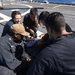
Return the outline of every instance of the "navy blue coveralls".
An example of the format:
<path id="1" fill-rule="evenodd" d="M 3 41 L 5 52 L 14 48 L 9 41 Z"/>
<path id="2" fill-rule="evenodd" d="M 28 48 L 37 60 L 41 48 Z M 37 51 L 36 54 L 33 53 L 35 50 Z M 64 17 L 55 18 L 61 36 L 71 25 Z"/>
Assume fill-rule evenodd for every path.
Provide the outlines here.
<path id="1" fill-rule="evenodd" d="M 20 74 L 19 75 L 23 75 L 21 74 L 20 73 L 20 71 L 24 70 L 25 73 L 26 66 L 28 63 L 24 60 L 25 58 L 22 60 L 21 61 L 16 58 L 15 56 L 16 50 L 16 46 L 15 42 L 13 42 L 8 34 L 7 35 L 0 38 L 0 75 L 18 75 L 18 72 Z M 24 55 L 23 53 L 23 57 L 26 57 L 27 55 L 28 54 Z M 25 69 L 22 69 L 23 68 Z"/>
<path id="2" fill-rule="evenodd" d="M 47 47 L 43 50 L 42 50 L 35 60 L 34 61 L 30 68 L 29 69 L 27 73 L 27 75 L 75 75 L 75 33 L 73 33 L 71 34 L 63 35 L 57 38 L 54 43 Z"/>

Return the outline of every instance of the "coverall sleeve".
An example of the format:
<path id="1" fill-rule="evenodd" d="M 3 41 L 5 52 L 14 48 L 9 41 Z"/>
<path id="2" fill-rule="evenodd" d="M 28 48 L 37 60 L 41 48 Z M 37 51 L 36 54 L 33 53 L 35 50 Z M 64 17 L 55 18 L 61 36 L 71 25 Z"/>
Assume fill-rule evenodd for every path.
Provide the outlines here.
<path id="1" fill-rule="evenodd" d="M 27 73 L 27 75 L 46 75 L 44 74 L 48 75 L 50 71 L 52 66 L 51 67 L 52 63 L 50 61 L 52 60 L 48 59 L 49 58 L 47 53 L 46 55 L 47 52 L 45 52 L 46 49 L 40 53 L 34 61 L 29 69 Z M 49 53 L 49 55 L 50 55 L 50 54 Z"/>
<path id="2" fill-rule="evenodd" d="M 1 44 L 3 45 L 0 44 L 0 61 L 2 64 L 3 65 L 13 70 L 21 64 L 21 63 L 22 62 L 17 59 L 16 58 L 14 54 L 15 53 L 10 51 L 10 47 L 8 47 L 4 44 L 5 45 Z"/>

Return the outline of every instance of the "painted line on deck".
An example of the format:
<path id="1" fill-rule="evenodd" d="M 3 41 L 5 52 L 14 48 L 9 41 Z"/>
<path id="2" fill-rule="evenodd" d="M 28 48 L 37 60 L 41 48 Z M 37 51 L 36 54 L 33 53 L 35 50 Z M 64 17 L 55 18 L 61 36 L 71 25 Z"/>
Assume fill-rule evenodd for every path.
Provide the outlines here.
<path id="1" fill-rule="evenodd" d="M 0 12 L 0 17 L 4 19 L 0 20 L 0 23 L 10 20 L 11 18 L 1 13 Z"/>
<path id="2" fill-rule="evenodd" d="M 7 21 L 8 21 L 12 18 L 4 14 L 0 13 L 0 17 L 3 19 L 1 21 L 0 19 L 0 23 Z M 29 9 L 25 12 L 21 14 L 23 16 L 30 12 L 30 8 L 34 8 L 32 6 L 25 4 L 19 4 L 21 5 L 29 7 Z M 20 9 L 14 9 L 10 11 L 16 11 L 14 10 L 20 11 Z M 16 5 L 15 2 L 14 5 Z M 17 5 L 18 5 L 18 4 L 17 3 Z"/>
<path id="3" fill-rule="evenodd" d="M 14 5 L 20 5 L 29 7 L 29 9 L 25 12 L 21 14 L 23 16 L 30 12 L 30 8 L 34 8 L 30 5 L 26 4 L 15 4 L 14 2 Z M 10 11 L 18 10 L 20 9 L 14 9 Z"/>
<path id="4" fill-rule="evenodd" d="M 59 7 L 64 5 L 58 5 L 53 7 L 54 9 Z"/>

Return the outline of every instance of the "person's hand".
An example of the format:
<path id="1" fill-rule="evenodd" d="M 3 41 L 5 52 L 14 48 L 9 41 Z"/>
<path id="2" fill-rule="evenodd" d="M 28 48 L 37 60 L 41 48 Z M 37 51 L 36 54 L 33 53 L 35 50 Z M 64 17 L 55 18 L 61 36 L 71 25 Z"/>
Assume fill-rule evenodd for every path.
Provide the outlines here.
<path id="1" fill-rule="evenodd" d="M 31 61 L 31 59 L 32 58 L 28 57 L 27 56 L 26 61 L 30 62 L 28 61 Z"/>
<path id="2" fill-rule="evenodd" d="M 38 19 L 36 15 L 35 18 L 35 22 L 38 23 Z"/>
<path id="3" fill-rule="evenodd" d="M 31 28 L 30 31 L 33 35 L 34 33 L 34 32 Z"/>
<path id="4" fill-rule="evenodd" d="M 39 24 L 37 16 L 35 16 L 35 22 L 37 27 L 39 28 L 40 26 L 40 24 Z"/>
<path id="5" fill-rule="evenodd" d="M 39 37 L 41 38 L 45 36 L 45 34 L 41 34 Z"/>

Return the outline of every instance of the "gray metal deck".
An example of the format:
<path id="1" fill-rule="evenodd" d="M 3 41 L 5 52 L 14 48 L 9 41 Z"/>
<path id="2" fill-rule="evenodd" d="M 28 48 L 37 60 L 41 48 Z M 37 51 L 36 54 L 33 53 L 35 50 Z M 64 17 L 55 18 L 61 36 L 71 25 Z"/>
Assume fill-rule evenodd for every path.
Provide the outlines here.
<path id="1" fill-rule="evenodd" d="M 46 10 L 44 11 L 49 11 L 50 13 L 53 12 L 57 11 L 63 13 L 65 17 L 66 21 L 74 31 L 75 29 L 75 6 L 74 5 L 70 5 L 58 4 L 54 4 L 50 3 L 48 4 L 44 3 L 30 2 L 26 2 L 22 1 L 24 2 L 19 2 L 13 3 L 15 2 L 9 3 L 4 3 L 3 7 L 4 9 L 5 10 L 0 10 L 0 36 L 2 32 L 4 26 L 2 25 L 6 25 L 5 24 L 9 19 L 7 18 L 10 18 L 11 12 L 14 10 L 19 10 L 22 14 L 22 19 L 26 13 L 29 9 L 29 8 L 34 7 L 38 8 L 39 15 L 41 13 L 39 12 Z M 41 28 L 39 30 L 42 32 L 46 32 L 45 27 L 41 26 Z M 1 21 L 4 20 L 3 22 Z M 2 16 L 3 15 L 5 16 Z"/>

